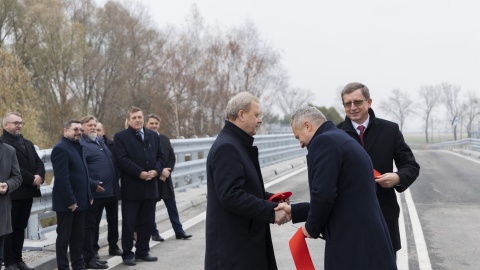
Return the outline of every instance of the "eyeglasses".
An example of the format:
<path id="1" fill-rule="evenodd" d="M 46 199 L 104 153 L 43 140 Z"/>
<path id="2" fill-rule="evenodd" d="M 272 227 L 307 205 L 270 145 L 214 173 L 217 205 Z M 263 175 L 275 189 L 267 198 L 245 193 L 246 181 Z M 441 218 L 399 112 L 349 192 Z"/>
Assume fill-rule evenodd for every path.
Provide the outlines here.
<path id="1" fill-rule="evenodd" d="M 350 108 L 352 105 L 353 104 L 357 107 L 361 106 L 364 102 L 365 101 L 367 101 L 367 99 L 365 100 L 356 100 L 352 102 L 343 103 L 343 106 L 346 108 Z"/>
<path id="2" fill-rule="evenodd" d="M 14 122 L 5 122 L 7 123 L 11 123 L 15 125 L 16 126 L 21 126 L 19 125 L 25 126 L 25 122 L 20 121 L 16 121 Z"/>
<path id="3" fill-rule="evenodd" d="M 75 132 L 84 132 L 84 129 L 80 128 L 73 128 L 72 130 Z"/>

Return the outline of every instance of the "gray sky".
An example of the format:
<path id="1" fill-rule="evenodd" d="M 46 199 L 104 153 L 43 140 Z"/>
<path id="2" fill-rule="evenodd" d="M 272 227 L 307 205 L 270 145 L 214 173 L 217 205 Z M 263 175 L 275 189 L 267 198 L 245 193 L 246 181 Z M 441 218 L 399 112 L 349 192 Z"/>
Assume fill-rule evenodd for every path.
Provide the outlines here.
<path id="1" fill-rule="evenodd" d="M 190 13 L 192 4 L 196 3 L 201 14 L 209 25 L 239 26 L 249 20 L 255 24 L 259 31 L 261 38 L 269 42 L 282 53 L 283 63 L 291 78 L 290 83 L 291 87 L 307 89 L 315 93 L 315 104 L 322 106 L 338 106 L 341 102 L 338 94 L 339 88 L 352 81 L 358 81 L 367 85 L 370 89 L 373 101 L 372 107 L 378 111 L 379 102 L 385 101 L 392 89 L 398 88 L 402 91 L 411 93 L 411 100 L 418 100 L 417 92 L 420 86 L 437 84 L 447 82 L 461 86 L 463 95 L 468 91 L 476 91 L 480 96 L 480 18 L 478 14 L 480 7 L 480 1 L 412 0 L 395 1 L 385 0 L 350 0 L 346 1 L 282 0 L 245 0 L 237 1 L 215 0 L 136 0 L 148 8 L 153 20 L 161 27 L 167 23 L 178 25 L 184 24 L 186 16 Z M 421 130 L 420 124 L 416 121 L 406 124 L 405 130 Z M 380 117 L 389 118 L 385 115 L 377 112 Z"/>

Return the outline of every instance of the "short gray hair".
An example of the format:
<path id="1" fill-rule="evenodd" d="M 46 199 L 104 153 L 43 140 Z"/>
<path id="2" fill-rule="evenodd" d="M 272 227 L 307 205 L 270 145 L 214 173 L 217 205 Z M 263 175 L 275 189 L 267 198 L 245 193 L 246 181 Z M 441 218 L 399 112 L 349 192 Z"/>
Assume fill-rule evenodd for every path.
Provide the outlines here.
<path id="1" fill-rule="evenodd" d="M 306 107 L 302 107 L 295 111 L 291 118 L 291 122 L 294 126 L 296 128 L 300 128 L 302 123 L 304 120 L 308 120 L 314 124 L 319 126 L 323 124 L 323 123 L 328 120 L 326 118 L 321 111 L 314 107 L 310 106 L 304 106 Z"/>
<path id="2" fill-rule="evenodd" d="M 3 118 L 2 121 L 2 122 L 5 127 L 7 120 L 8 122 L 8 118 L 12 115 L 19 116 L 17 117 L 23 118 L 21 113 L 17 112 L 7 112 Z"/>
<path id="3" fill-rule="evenodd" d="M 237 117 L 240 110 L 247 112 L 250 110 L 250 106 L 252 102 L 252 101 L 258 103 L 259 103 L 258 99 L 254 96 L 251 94 L 247 92 L 241 92 L 237 94 L 228 102 L 226 109 L 226 118 L 229 120 L 235 120 Z"/>

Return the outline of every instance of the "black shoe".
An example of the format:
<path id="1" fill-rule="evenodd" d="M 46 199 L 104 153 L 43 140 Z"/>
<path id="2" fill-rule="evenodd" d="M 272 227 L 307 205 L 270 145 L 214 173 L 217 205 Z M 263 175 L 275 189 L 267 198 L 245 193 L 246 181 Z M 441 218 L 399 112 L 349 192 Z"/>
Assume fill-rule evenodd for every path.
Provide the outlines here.
<path id="1" fill-rule="evenodd" d="M 108 264 L 108 261 L 101 260 L 95 259 L 97 263 L 104 265 Z"/>
<path id="2" fill-rule="evenodd" d="M 158 260 L 158 258 L 157 257 L 153 257 L 153 256 L 148 255 L 143 257 L 135 256 L 135 260 L 139 260 L 149 262 L 154 262 Z"/>
<path id="3" fill-rule="evenodd" d="M 135 259 L 125 259 L 123 260 L 123 264 L 124 264 L 128 266 L 135 266 L 136 264 L 134 260 Z"/>
<path id="4" fill-rule="evenodd" d="M 85 263 L 85 269 L 107 269 L 108 267 L 108 265 L 103 264 L 99 263 L 96 259 L 93 259 Z"/>
<path id="5" fill-rule="evenodd" d="M 188 239 L 192 237 L 192 235 L 188 235 L 183 231 L 181 232 L 175 232 L 176 238 L 177 239 Z"/>
<path id="6" fill-rule="evenodd" d="M 164 238 L 162 238 L 159 234 L 156 234 L 152 235 L 152 240 L 155 241 L 164 242 Z"/>
<path id="7" fill-rule="evenodd" d="M 13 265 L 6 266 L 5 269 L 6 270 L 20 270 L 17 266 L 16 264 L 11 264 Z M 0 263 L 0 267 L 1 269 L 1 265 Z"/>
<path id="8" fill-rule="evenodd" d="M 109 255 L 112 256 L 121 256 L 122 254 L 122 250 L 120 248 L 116 247 L 112 248 L 109 248 Z"/>
<path id="9" fill-rule="evenodd" d="M 21 270 L 33 270 L 35 269 L 29 266 L 23 261 L 19 261 L 16 263 L 16 267 Z"/>

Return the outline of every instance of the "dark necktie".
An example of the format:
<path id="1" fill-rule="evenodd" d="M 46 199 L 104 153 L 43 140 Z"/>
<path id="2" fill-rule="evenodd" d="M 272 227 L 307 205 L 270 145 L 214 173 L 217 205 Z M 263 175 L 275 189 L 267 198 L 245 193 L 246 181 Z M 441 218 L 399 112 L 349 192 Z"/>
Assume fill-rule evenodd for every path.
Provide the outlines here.
<path id="1" fill-rule="evenodd" d="M 137 138 L 139 138 L 142 142 L 143 140 L 143 133 L 142 133 L 139 131 L 137 131 L 136 134 Z"/>
<path id="2" fill-rule="evenodd" d="M 363 145 L 364 147 L 364 141 L 363 137 L 364 135 L 364 131 L 365 127 L 362 125 L 360 125 L 356 128 L 360 131 L 359 135 L 362 147 Z"/>

